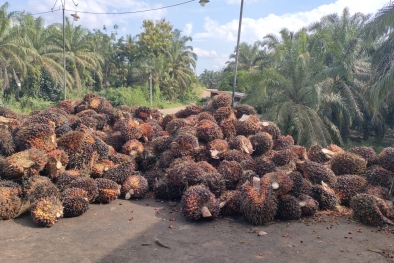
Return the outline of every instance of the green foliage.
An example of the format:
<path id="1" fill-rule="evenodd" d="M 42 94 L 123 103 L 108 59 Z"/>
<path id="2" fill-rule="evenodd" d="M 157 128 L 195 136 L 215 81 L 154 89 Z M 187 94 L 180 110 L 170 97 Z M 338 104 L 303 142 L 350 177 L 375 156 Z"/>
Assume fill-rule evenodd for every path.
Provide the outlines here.
<path id="1" fill-rule="evenodd" d="M 50 101 L 47 101 L 41 98 L 36 98 L 30 97 L 24 96 L 26 97 L 22 97 L 19 101 L 14 98 L 15 97 L 11 97 L 6 101 L 4 102 L 4 106 L 5 106 L 11 109 L 16 112 L 28 114 L 29 113 L 36 110 L 43 110 L 48 108 L 54 105 L 54 103 Z"/>
<path id="2" fill-rule="evenodd" d="M 173 27 L 170 22 L 169 22 L 164 19 L 155 21 L 151 20 L 144 20 L 142 26 L 143 32 L 139 35 L 139 39 L 138 44 L 140 48 L 140 52 L 142 52 L 145 56 L 153 54 L 156 56 L 160 54 L 165 52 L 169 47 L 171 43 L 171 40 L 174 34 Z"/>
<path id="3" fill-rule="evenodd" d="M 238 70 L 237 73 L 236 88 L 236 92 L 242 92 L 244 93 L 248 91 L 252 85 L 255 85 L 257 81 L 255 77 L 256 77 L 255 73 L 247 71 L 248 70 Z M 228 91 L 232 91 L 233 87 L 234 76 L 234 72 L 230 72 L 221 80 L 218 86 L 218 90 Z"/>

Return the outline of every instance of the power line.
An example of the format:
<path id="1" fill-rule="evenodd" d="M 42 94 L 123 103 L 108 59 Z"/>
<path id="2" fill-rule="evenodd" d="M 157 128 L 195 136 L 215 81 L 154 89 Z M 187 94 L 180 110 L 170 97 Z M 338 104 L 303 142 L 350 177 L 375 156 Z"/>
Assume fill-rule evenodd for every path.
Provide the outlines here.
<path id="1" fill-rule="evenodd" d="M 165 9 L 182 5 L 192 2 L 197 1 L 195 0 L 190 0 L 181 3 L 175 4 L 157 8 L 143 10 L 124 12 L 101 12 L 103 13 L 97 12 L 80 11 L 65 9 L 65 11 L 67 11 L 80 13 L 89 14 L 94 14 L 99 15 L 112 14 L 116 15 L 123 14 L 127 14 L 140 13 L 153 11 Z M 52 11 L 43 12 L 39 13 L 31 14 L 29 15 L 38 15 L 43 14 L 60 11 L 61 10 L 50 10 Z"/>
<path id="2" fill-rule="evenodd" d="M 38 15 L 43 14 L 57 12 L 61 10 L 52 10 L 50 11 L 43 12 L 31 14 L 29 13 L 27 14 L 34 16 L 34 15 Z"/>
<path id="3" fill-rule="evenodd" d="M 158 8 L 142 10 L 137 11 L 121 12 L 102 12 L 104 13 L 94 12 L 81 11 L 69 10 L 65 9 L 66 11 L 70 11 L 74 12 L 90 14 L 102 15 L 107 14 L 126 14 L 139 13 L 153 11 L 164 9 L 168 8 L 182 5 L 188 3 L 196 1 L 197 0 L 190 0 L 188 1 L 172 5 L 162 7 Z"/>

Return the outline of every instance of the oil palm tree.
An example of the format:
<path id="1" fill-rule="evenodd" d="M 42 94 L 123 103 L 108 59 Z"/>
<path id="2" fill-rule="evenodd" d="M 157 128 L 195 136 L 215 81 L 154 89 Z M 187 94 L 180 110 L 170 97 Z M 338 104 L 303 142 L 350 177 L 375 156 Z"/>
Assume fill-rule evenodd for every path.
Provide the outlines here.
<path id="1" fill-rule="evenodd" d="M 335 126 L 330 125 L 327 119 L 322 118 L 319 113 L 321 97 L 321 90 L 318 89 L 311 80 L 312 65 L 308 48 L 307 34 L 305 29 L 295 32 L 291 32 L 287 29 L 280 30 L 280 38 L 273 35 L 267 35 L 261 43 L 265 47 L 267 47 L 274 62 L 272 69 L 263 71 L 267 75 L 263 80 L 263 86 L 265 94 L 262 101 L 261 106 L 263 113 L 263 118 L 271 119 L 277 122 L 284 134 L 289 134 L 293 136 L 298 144 L 307 146 L 318 143 L 322 145 L 326 145 L 332 142 L 338 132 Z"/>
<path id="2" fill-rule="evenodd" d="M 367 110 L 365 95 L 368 89 L 368 85 L 371 78 L 370 62 L 366 52 L 368 42 L 363 41 L 362 35 L 363 29 L 370 16 L 359 13 L 355 13 L 352 17 L 346 7 L 341 15 L 333 14 L 323 17 L 320 21 L 313 24 L 309 27 L 309 32 L 313 35 L 310 40 L 310 44 L 309 49 L 314 59 L 314 65 L 313 80 L 324 92 L 326 97 L 330 95 L 333 98 L 337 98 L 340 100 L 330 99 L 324 101 L 330 105 L 322 105 L 322 108 L 332 109 L 321 113 L 328 113 L 325 117 L 332 121 L 341 131 L 342 138 L 346 141 L 351 126 L 357 124 L 361 127 L 364 121 L 364 116 L 363 112 Z M 343 106 L 335 107 L 340 104 Z"/>
<path id="3" fill-rule="evenodd" d="M 98 85 L 101 86 L 103 77 L 101 68 L 104 62 L 103 56 L 94 51 L 94 42 L 92 37 L 87 29 L 80 26 L 74 27 L 67 17 L 65 23 L 65 46 L 67 70 L 73 76 L 74 80 L 73 86 L 80 90 L 85 85 L 90 82 L 89 75 L 94 74 L 98 80 Z M 54 24 L 58 28 L 56 36 L 54 38 L 54 44 L 62 48 L 63 46 L 61 30 L 61 24 Z M 53 56 L 61 57 L 62 53 L 58 52 Z"/>
<path id="4" fill-rule="evenodd" d="M 7 9 L 9 6 L 8 1 L 0 7 L 0 77 L 4 79 L 3 84 L 3 90 L 10 87 L 10 81 L 9 74 L 14 71 L 19 72 L 20 78 L 24 78 L 27 73 L 28 64 L 26 61 L 26 57 L 29 55 L 33 55 L 36 53 L 27 40 L 20 32 L 19 27 L 11 27 L 11 20 L 15 18 L 15 12 L 7 13 Z"/>
<path id="5" fill-rule="evenodd" d="M 241 70 L 246 70 L 250 72 L 254 71 L 266 65 L 268 61 L 268 55 L 265 50 L 261 50 L 260 47 L 261 43 L 257 40 L 253 45 L 245 43 L 245 42 L 240 44 L 239 48 L 238 69 Z M 225 63 L 228 63 L 229 68 L 233 69 L 236 61 L 229 61 Z M 236 49 L 233 54 L 231 54 L 229 58 L 235 60 L 236 54 Z"/>
<path id="6" fill-rule="evenodd" d="M 53 40 L 56 34 L 56 28 L 51 25 L 45 28 L 45 20 L 41 17 L 35 18 L 29 15 L 23 15 L 19 17 L 19 25 L 21 33 L 23 34 L 30 45 L 37 52 L 27 57 L 28 64 L 37 69 L 32 71 L 29 74 L 28 94 L 29 94 L 39 87 L 31 87 L 40 83 L 40 79 L 35 79 L 40 77 L 42 72 L 54 86 L 59 85 L 64 86 L 64 72 L 61 53 L 62 53 L 62 49 L 54 44 Z M 71 87 L 73 82 L 71 75 L 66 71 L 66 82 L 67 86 Z"/>

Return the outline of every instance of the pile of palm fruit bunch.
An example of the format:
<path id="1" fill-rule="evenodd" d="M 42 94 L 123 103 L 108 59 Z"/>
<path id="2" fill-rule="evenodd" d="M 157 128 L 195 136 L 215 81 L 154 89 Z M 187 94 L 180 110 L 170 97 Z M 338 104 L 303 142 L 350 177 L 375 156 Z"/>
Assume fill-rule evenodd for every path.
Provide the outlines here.
<path id="1" fill-rule="evenodd" d="M 379 155 L 370 147 L 354 147 L 346 151 L 336 145 L 330 145 L 326 148 L 316 145 L 306 148 L 295 144 L 291 136 L 282 135 L 280 129 L 271 121 L 260 119 L 253 107 L 240 104 L 231 109 L 232 97 L 226 94 L 220 94 L 212 98 L 207 107 L 192 105 L 174 114 L 164 115 L 158 110 L 142 106 L 122 106 L 114 107 L 105 99 L 95 94 L 88 94 L 81 100 L 59 102 L 57 107 L 32 112 L 28 115 L 17 114 L 0 106 L 0 130 L 2 138 L 0 145 L 0 219 L 12 219 L 28 211 L 38 226 L 52 226 L 62 217 L 74 217 L 82 215 L 92 203 L 108 204 L 118 198 L 131 199 L 142 199 L 149 192 L 157 199 L 178 201 L 184 215 L 188 220 L 198 220 L 223 216 L 240 215 L 252 224 L 263 225 L 275 219 L 294 220 L 313 215 L 320 210 L 337 210 L 344 206 L 352 209 L 354 218 L 364 223 L 377 226 L 394 223 L 394 208 L 391 201 L 394 178 L 394 148 L 385 148 Z"/>

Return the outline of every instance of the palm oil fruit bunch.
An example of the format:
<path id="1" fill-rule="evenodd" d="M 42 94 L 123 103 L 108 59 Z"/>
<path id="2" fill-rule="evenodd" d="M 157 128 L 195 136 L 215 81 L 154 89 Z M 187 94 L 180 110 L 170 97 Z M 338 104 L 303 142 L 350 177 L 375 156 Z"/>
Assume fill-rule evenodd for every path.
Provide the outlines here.
<path id="1" fill-rule="evenodd" d="M 218 216 L 220 211 L 219 207 L 219 203 L 214 194 L 209 191 L 205 186 L 201 185 L 197 185 L 187 188 L 187 189 L 182 196 L 181 205 L 182 203 L 182 209 L 183 213 L 187 219 L 192 220 L 198 220 L 202 218 L 213 218 Z"/>

